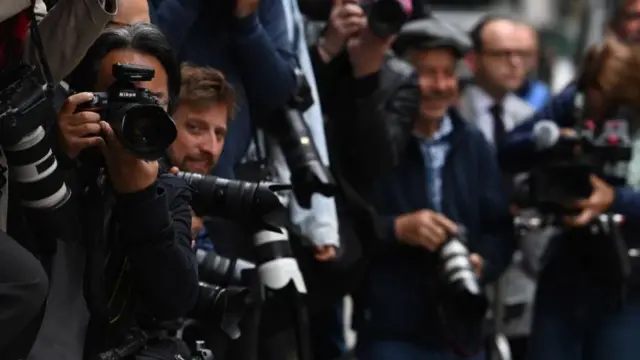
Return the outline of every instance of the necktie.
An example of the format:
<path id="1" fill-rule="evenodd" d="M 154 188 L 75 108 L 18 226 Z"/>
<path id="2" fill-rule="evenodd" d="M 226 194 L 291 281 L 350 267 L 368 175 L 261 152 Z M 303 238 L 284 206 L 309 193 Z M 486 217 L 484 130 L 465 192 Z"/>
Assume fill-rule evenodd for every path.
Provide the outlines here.
<path id="1" fill-rule="evenodd" d="M 504 110 L 502 104 L 495 104 L 490 108 L 490 112 L 493 118 L 493 139 L 496 146 L 504 141 L 506 135 L 506 131 L 503 119 Z"/>

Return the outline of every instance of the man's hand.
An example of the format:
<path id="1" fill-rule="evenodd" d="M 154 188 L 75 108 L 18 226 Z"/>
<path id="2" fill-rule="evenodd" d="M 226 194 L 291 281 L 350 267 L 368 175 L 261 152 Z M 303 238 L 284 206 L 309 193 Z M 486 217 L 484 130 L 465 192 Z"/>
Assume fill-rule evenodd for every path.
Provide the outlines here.
<path id="1" fill-rule="evenodd" d="M 469 257 L 469 260 L 471 264 L 474 268 L 477 278 L 481 278 L 483 273 L 484 267 L 484 260 L 480 255 L 476 253 L 472 253 Z"/>
<path id="2" fill-rule="evenodd" d="M 356 2 L 350 1 L 336 0 L 331 12 L 326 32 L 319 42 L 319 48 L 326 57 L 327 62 L 340 53 L 346 44 L 348 39 L 367 27 L 367 21 L 366 16 L 362 8 Z"/>
<path id="3" fill-rule="evenodd" d="M 395 228 L 396 238 L 403 243 L 410 245 L 423 247 L 430 251 L 437 251 L 450 235 L 457 233 L 458 229 L 456 224 L 443 215 L 429 210 L 422 210 L 413 213 L 402 215 L 396 218 L 395 223 Z"/>
<path id="4" fill-rule="evenodd" d="M 349 39 L 347 45 L 347 49 L 351 63 L 353 67 L 353 76 L 356 78 L 361 78 L 379 71 L 383 64 L 386 55 L 395 39 L 393 36 L 385 39 L 378 38 L 367 29 L 363 31 L 357 36 Z"/>
<path id="5" fill-rule="evenodd" d="M 239 19 L 245 18 L 253 14 L 258 8 L 259 4 L 259 0 L 236 0 L 235 16 Z"/>
<path id="6" fill-rule="evenodd" d="M 139 159 L 124 149 L 116 137 L 114 131 L 107 122 L 101 121 L 100 126 L 105 140 L 101 145 L 101 149 L 105 158 L 110 179 L 115 190 L 120 193 L 131 193 L 143 190 L 152 185 L 156 180 L 158 175 L 159 165 L 157 161 L 147 161 Z"/>
<path id="7" fill-rule="evenodd" d="M 100 135 L 101 128 L 100 123 L 100 115 L 94 112 L 86 111 L 75 113 L 77 106 L 93 99 L 93 94 L 86 92 L 71 95 L 66 101 L 58 114 L 59 140 L 68 157 L 72 159 L 76 158 L 82 150 L 90 147 L 103 145 L 104 141 Z"/>
<path id="8" fill-rule="evenodd" d="M 575 208 L 581 210 L 579 215 L 571 217 L 566 217 L 565 221 L 569 226 L 580 227 L 588 224 L 598 216 L 608 210 L 614 201 L 615 193 L 613 188 L 597 176 L 591 175 L 590 180 L 593 187 L 593 191 L 589 198 L 584 200 L 580 200 L 575 203 Z"/>
<path id="9" fill-rule="evenodd" d="M 204 228 L 204 224 L 203 223 L 202 218 L 198 217 L 191 209 L 192 224 L 191 222 L 191 230 L 192 240 L 195 240 L 200 231 Z"/>
<path id="10" fill-rule="evenodd" d="M 332 260 L 336 257 L 336 251 L 335 247 L 331 246 L 317 246 L 319 247 L 315 247 L 314 251 L 315 257 L 317 261 L 324 262 Z"/>

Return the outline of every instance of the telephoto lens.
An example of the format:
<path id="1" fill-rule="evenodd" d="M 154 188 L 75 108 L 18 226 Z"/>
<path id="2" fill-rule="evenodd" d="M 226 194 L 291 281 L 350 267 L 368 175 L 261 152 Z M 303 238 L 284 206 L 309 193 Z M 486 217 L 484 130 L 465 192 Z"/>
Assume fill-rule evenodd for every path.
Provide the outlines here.
<path id="1" fill-rule="evenodd" d="M 248 279 L 243 275 L 244 270 L 254 269 L 256 265 L 246 260 L 235 258 L 228 258 L 220 255 L 213 251 L 197 250 L 198 272 L 200 279 L 205 282 L 222 286 L 235 285 L 247 285 Z"/>
<path id="2" fill-rule="evenodd" d="M 193 198 L 190 205 L 195 213 L 200 216 L 206 215 L 225 218 L 233 220 L 245 219 L 261 221 L 265 215 L 285 208 L 277 192 L 292 189 L 289 185 L 261 182 L 257 183 L 219 178 L 214 176 L 185 172 L 179 172 L 176 176 L 184 179 L 194 192 Z"/>
<path id="3" fill-rule="evenodd" d="M 443 285 L 442 287 L 448 303 L 453 304 L 457 310 L 469 317 L 476 318 L 483 318 L 488 307 L 488 301 L 480 283 L 477 277 L 473 266 L 469 260 L 469 252 L 465 245 L 466 239 L 464 227 L 460 226 L 458 234 L 449 238 L 438 251 L 439 261 L 439 271 Z"/>
<path id="4" fill-rule="evenodd" d="M 438 250 L 439 263 L 440 286 L 438 290 L 439 296 L 439 311 L 444 331 L 453 343 L 454 350 L 459 356 L 468 357 L 474 355 L 482 348 L 484 341 L 485 317 L 489 304 L 476 275 L 473 266 L 469 260 L 469 251 L 465 245 L 466 241 L 465 229 L 459 225 L 459 232 L 455 236 L 451 236 L 443 246 Z"/>
<path id="5" fill-rule="evenodd" d="M 276 138 L 281 148 L 291 174 L 291 181 L 293 188 L 293 192 L 298 203 L 304 208 L 310 208 L 313 194 L 318 193 L 328 197 L 334 196 L 337 190 L 336 182 L 329 170 L 323 163 L 309 128 L 305 121 L 303 115 L 314 103 L 311 87 L 301 69 L 296 69 L 298 85 L 295 93 L 285 106 L 274 112 L 274 121 L 266 122 L 262 127 Z"/>

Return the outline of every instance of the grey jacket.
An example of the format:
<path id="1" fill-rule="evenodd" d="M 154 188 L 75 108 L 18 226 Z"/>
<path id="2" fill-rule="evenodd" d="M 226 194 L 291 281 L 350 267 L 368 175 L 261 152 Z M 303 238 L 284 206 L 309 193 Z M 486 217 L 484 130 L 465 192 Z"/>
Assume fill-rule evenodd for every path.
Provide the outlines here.
<path id="1" fill-rule="evenodd" d="M 47 61 L 51 69 L 54 82 L 59 82 L 74 69 L 115 13 L 117 0 L 59 0 L 49 13 L 42 0 L 37 0 L 35 10 L 38 17 L 42 17 L 39 27 Z M 31 0 L 0 0 L 0 22 L 4 21 L 31 5 Z M 28 49 L 25 55 L 27 61 L 32 63 L 37 62 L 37 54 L 32 43 L 29 38 L 28 43 Z"/>

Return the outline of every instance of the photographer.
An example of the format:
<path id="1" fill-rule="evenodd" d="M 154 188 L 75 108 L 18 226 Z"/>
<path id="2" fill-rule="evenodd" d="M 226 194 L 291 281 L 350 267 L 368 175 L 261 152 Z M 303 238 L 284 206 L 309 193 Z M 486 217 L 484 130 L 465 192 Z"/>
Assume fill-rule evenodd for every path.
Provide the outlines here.
<path id="1" fill-rule="evenodd" d="M 214 169 L 214 175 L 230 178 L 234 178 L 236 168 L 246 154 L 252 139 L 253 121 L 283 105 L 293 95 L 296 85 L 294 70 L 294 55 L 291 53 L 281 1 L 277 0 L 260 0 L 216 1 L 196 0 L 191 1 L 169 0 L 150 0 L 151 21 L 162 30 L 177 53 L 180 61 L 187 61 L 202 66 L 211 66 L 223 72 L 229 81 L 238 91 L 238 99 L 239 109 L 236 120 L 230 124 L 229 139 L 219 162 Z"/>
<path id="2" fill-rule="evenodd" d="M 417 117 L 412 137 L 407 144 L 404 158 L 386 175 L 378 176 L 372 189 L 370 199 L 380 216 L 386 235 L 379 253 L 373 258 L 365 282 L 361 309 L 366 315 L 358 327 L 358 359 L 365 360 L 409 359 L 458 359 L 464 357 L 482 358 L 484 354 L 475 354 L 482 346 L 483 333 L 481 329 L 487 304 L 480 285 L 495 281 L 510 262 L 514 244 L 507 199 L 493 151 L 481 132 L 460 116 L 453 106 L 456 100 L 458 79 L 455 73 L 457 63 L 465 54 L 466 48 L 457 35 L 444 28 L 434 26 L 435 19 L 410 21 L 397 38 L 397 46 L 417 70 L 421 90 L 420 113 Z M 457 282 L 463 278 L 468 279 L 467 286 Z M 450 251 L 452 245 L 459 249 Z M 434 27 L 442 30 L 434 33 Z"/>
<path id="3" fill-rule="evenodd" d="M 194 66 L 190 64 L 184 64 L 181 69 L 182 81 L 178 106 L 173 116 L 178 130 L 177 137 L 168 150 L 169 164 L 182 171 L 204 174 L 210 173 L 219 159 L 223 149 L 228 130 L 228 122 L 234 118 L 236 113 L 236 94 L 221 72 L 211 68 Z M 202 225 L 202 219 L 194 216 L 192 220 L 192 234 L 197 249 L 213 250 L 213 246 L 207 236 Z"/>
<path id="4" fill-rule="evenodd" d="M 389 54 L 394 37 L 390 34 L 384 37 L 375 36 L 368 25 L 367 14 L 356 1 L 336 1 L 324 34 L 310 51 L 318 84 L 318 89 L 324 111 L 328 118 L 327 130 L 333 169 L 339 168 L 343 176 L 357 189 L 359 184 L 366 184 L 369 178 L 387 170 L 398 162 L 410 134 L 417 108 L 419 94 L 414 73 L 406 64 Z"/>
<path id="5" fill-rule="evenodd" d="M 635 339 L 640 333 L 638 319 L 640 302 L 636 259 L 632 256 L 637 243 L 639 196 L 633 174 L 638 155 L 635 149 L 631 154 L 628 173 L 624 185 L 610 185 L 611 178 L 590 174 L 591 194 L 583 199 L 566 202 L 567 211 L 573 211 L 564 217 L 563 231 L 550 244 L 545 257 L 545 265 L 540 275 L 530 348 L 531 359 L 604 359 L 621 360 L 636 358 L 637 352 Z M 598 128 L 608 120 L 622 115 L 622 120 L 629 120 L 631 135 L 638 125 L 634 123 L 638 102 L 637 93 L 638 79 L 636 75 L 640 53 L 637 45 L 623 44 L 611 36 L 601 45 L 593 47 L 586 56 L 578 81 L 553 98 L 549 106 L 513 131 L 499 153 L 503 166 L 511 172 L 528 171 L 542 161 L 536 149 L 534 130 L 540 121 L 549 119 L 559 125 L 559 140 L 574 137 L 581 120 L 591 119 Z M 619 237 L 601 239 L 589 232 L 600 217 L 607 214 L 621 214 L 624 218 Z M 617 267 L 607 255 L 620 237 L 628 249 L 619 252 L 622 262 L 630 262 L 631 272 L 628 278 L 621 278 L 610 270 Z M 584 97 L 584 118 L 576 117 L 576 99 L 581 93 Z M 627 117 L 621 111 L 625 106 Z"/>
<path id="6" fill-rule="evenodd" d="M 108 91 L 104 93 L 81 92 L 70 96 L 58 115 L 60 141 L 68 157 L 77 163 L 71 175 L 74 179 L 74 193 L 81 218 L 82 236 L 79 243 L 70 244 L 57 260 L 54 270 L 53 288 L 45 321 L 30 359 L 79 359 L 124 346 L 133 351 L 145 348 L 136 358 L 161 358 L 148 343 L 165 343 L 172 356 L 182 356 L 155 326 L 157 321 L 174 319 L 186 314 L 196 303 L 198 287 L 195 256 L 190 247 L 191 237 L 190 194 L 184 183 L 173 176 L 162 174 L 157 161 L 152 160 L 159 152 L 147 153 L 142 151 L 148 147 L 136 148 L 140 141 L 157 141 L 161 144 L 147 143 L 162 153 L 175 137 L 175 126 L 166 112 L 174 113 L 180 86 L 179 66 L 169 45 L 160 31 L 151 25 L 139 24 L 130 26 L 105 30 L 70 77 L 70 86 L 79 91 Z M 129 97 L 121 98 L 117 96 L 136 93 L 134 99 L 142 103 L 123 104 Z M 65 323 L 65 331 L 60 332 L 59 323 Z"/>

